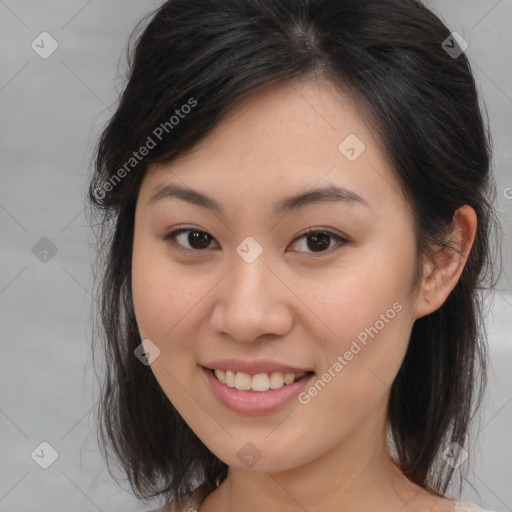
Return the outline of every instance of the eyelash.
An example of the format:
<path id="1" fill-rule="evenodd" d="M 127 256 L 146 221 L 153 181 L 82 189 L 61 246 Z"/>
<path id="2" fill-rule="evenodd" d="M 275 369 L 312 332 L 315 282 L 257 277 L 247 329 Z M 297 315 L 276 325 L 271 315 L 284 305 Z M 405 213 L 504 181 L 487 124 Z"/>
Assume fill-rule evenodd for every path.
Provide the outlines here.
<path id="1" fill-rule="evenodd" d="M 326 234 L 327 235 L 338 243 L 338 247 L 332 247 L 324 251 L 314 252 L 301 251 L 315 258 L 327 254 L 329 254 L 336 250 L 341 248 L 344 244 L 348 242 L 346 239 L 328 230 L 317 228 L 310 228 L 295 238 L 292 243 L 294 243 L 312 233 Z M 209 249 L 187 249 L 173 240 L 176 237 L 180 234 L 188 232 L 195 232 L 209 235 L 207 232 L 199 229 L 191 228 L 180 228 L 162 236 L 162 239 L 168 243 L 176 247 L 177 250 L 186 254 L 198 255 L 197 253 L 205 252 Z M 215 240 L 212 236 L 211 241 Z"/>

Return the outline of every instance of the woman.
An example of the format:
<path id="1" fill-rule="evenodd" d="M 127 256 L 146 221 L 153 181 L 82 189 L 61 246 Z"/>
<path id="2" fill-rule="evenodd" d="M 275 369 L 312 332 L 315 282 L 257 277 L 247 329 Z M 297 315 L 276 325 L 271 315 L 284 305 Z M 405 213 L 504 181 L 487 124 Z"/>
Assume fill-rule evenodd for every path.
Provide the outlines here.
<path id="1" fill-rule="evenodd" d="M 105 343 L 107 370 L 98 415 L 103 451 L 118 458 L 138 498 L 163 497 L 167 502 L 158 510 L 240 511 L 462 511 L 475 506 L 446 495 L 449 482 L 468 464 L 468 428 L 480 401 L 485 381 L 485 341 L 477 291 L 492 270 L 490 233 L 497 226 L 491 203 L 490 138 L 482 120 L 477 92 L 461 38 L 451 33 L 437 17 L 417 0 L 169 0 L 153 14 L 133 48 L 128 81 L 117 109 L 99 141 L 88 198 L 101 216 L 100 335 Z"/>

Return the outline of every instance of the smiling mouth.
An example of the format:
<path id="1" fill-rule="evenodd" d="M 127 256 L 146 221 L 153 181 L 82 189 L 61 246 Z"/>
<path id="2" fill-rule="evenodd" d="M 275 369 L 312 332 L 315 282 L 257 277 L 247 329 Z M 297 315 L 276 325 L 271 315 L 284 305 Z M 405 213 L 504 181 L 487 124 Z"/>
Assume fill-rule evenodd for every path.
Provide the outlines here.
<path id="1" fill-rule="evenodd" d="M 223 384 L 229 387 L 234 388 L 240 391 L 246 391 L 263 392 L 275 389 L 279 389 L 283 387 L 294 383 L 314 373 L 313 371 L 306 372 L 302 372 L 298 374 L 277 372 L 265 373 L 261 373 L 253 375 L 242 372 L 236 372 L 229 370 L 211 369 L 207 368 L 215 377 L 219 381 Z"/>

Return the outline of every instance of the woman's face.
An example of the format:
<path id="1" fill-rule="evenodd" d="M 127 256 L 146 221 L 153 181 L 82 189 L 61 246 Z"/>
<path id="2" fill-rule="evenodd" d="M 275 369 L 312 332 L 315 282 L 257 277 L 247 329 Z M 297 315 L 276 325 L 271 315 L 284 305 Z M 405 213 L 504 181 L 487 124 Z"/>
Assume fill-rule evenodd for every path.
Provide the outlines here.
<path id="1" fill-rule="evenodd" d="M 182 417 L 208 448 L 231 467 L 261 471 L 287 470 L 339 452 L 361 454 L 376 448 L 383 439 L 388 392 L 405 354 L 413 322 L 420 314 L 416 293 L 410 293 L 415 273 L 416 255 L 412 217 L 393 172 L 359 114 L 356 105 L 328 84 L 305 80 L 274 85 L 242 105 L 187 156 L 166 165 L 150 166 L 143 180 L 136 208 L 132 274 L 133 299 L 137 323 L 157 381 Z M 283 384 L 285 373 L 315 372 L 294 383 Z M 225 370 L 226 385 L 205 368 Z M 184 231 L 166 240 L 165 236 L 185 227 Z M 209 197 L 199 201 L 197 194 Z"/>

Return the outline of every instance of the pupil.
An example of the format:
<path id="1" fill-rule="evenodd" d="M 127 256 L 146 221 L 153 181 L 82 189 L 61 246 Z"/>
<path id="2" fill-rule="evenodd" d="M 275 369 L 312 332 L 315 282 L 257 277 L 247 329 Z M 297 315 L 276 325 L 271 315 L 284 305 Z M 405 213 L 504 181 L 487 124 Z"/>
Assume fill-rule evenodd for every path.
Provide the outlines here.
<path id="1" fill-rule="evenodd" d="M 210 238 L 208 234 L 203 232 L 195 231 L 189 232 L 188 240 L 189 244 L 193 247 L 198 248 L 207 248 L 210 242 L 209 238 Z"/>
<path id="2" fill-rule="evenodd" d="M 318 252 L 329 247 L 330 241 L 330 235 L 323 233 L 318 232 L 308 235 L 308 247 L 315 252 Z M 309 243 L 312 240 L 313 244 L 317 244 L 316 248 Z"/>

